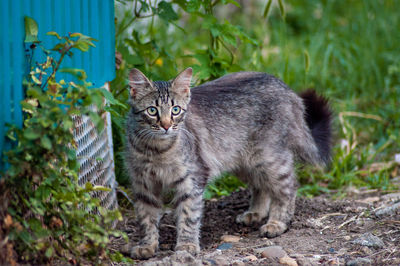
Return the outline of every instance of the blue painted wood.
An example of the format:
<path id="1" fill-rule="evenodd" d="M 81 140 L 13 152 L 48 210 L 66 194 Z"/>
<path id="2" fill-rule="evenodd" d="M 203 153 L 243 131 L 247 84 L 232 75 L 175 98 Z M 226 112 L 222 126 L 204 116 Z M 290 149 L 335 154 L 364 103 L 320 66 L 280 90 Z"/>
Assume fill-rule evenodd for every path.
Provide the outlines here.
<path id="1" fill-rule="evenodd" d="M 96 48 L 91 49 L 86 54 L 76 50 L 72 59 L 67 58 L 61 67 L 71 67 L 84 69 L 87 73 L 88 79 L 95 86 L 100 86 L 115 77 L 115 55 L 114 0 L 1 0 L 0 5 L 0 155 L 11 146 L 4 137 L 7 128 L 4 123 L 10 123 L 21 126 L 23 117 L 19 102 L 24 98 L 22 83 L 23 76 L 27 71 L 27 67 L 24 41 L 24 16 L 29 16 L 36 20 L 39 26 L 39 39 L 44 47 L 49 48 L 53 47 L 56 42 L 54 37 L 45 35 L 50 31 L 55 31 L 62 35 L 75 32 L 79 32 L 99 40 L 95 42 Z M 44 56 L 35 55 L 34 59 L 39 61 L 44 60 Z M 2 156 L 0 162 L 0 171 L 2 168 Z M 65 74 L 62 78 L 69 78 Z"/>

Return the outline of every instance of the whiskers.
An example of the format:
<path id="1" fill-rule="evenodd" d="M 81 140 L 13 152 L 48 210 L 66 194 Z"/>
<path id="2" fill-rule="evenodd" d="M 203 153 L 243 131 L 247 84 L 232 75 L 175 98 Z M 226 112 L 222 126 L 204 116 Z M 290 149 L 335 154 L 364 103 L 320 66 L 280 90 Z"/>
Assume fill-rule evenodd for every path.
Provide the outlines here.
<path id="1" fill-rule="evenodd" d="M 154 143 L 155 134 L 150 130 L 148 129 L 140 129 L 139 131 L 135 132 L 136 133 L 130 136 L 131 143 L 133 147 L 137 148 L 140 146 L 144 147 L 145 148 L 153 145 Z M 133 143 L 132 141 L 133 139 Z"/>

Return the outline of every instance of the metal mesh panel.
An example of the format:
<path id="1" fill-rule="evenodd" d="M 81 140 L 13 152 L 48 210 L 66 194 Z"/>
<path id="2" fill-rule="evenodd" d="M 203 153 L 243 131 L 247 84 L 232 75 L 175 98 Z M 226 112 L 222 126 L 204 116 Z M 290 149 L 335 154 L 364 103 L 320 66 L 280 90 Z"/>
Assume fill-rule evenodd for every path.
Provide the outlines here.
<path id="1" fill-rule="evenodd" d="M 102 117 L 105 123 L 104 129 L 100 132 L 98 132 L 90 118 L 87 116 L 75 116 L 73 119 L 75 124 L 74 129 L 74 138 L 77 145 L 77 156 L 80 167 L 78 183 L 83 186 L 88 182 L 93 184 L 111 188 L 111 192 L 101 191 L 93 192 L 93 196 L 100 199 L 102 206 L 108 209 L 116 209 L 118 206 L 116 195 L 116 189 L 117 183 L 115 177 L 113 155 L 110 114 L 105 112 Z M 97 112 L 97 108 L 93 106 L 92 110 Z"/>

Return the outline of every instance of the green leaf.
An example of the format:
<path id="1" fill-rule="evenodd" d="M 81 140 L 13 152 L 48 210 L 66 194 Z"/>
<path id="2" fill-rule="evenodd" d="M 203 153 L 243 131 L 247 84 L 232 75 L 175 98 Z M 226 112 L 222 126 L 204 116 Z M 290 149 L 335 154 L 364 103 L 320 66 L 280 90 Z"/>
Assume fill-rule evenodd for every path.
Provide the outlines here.
<path id="1" fill-rule="evenodd" d="M 47 35 L 53 36 L 57 37 L 57 39 L 61 40 L 61 38 L 58 33 L 54 31 L 49 31 L 51 32 L 47 32 Z"/>
<path id="2" fill-rule="evenodd" d="M 85 71 L 81 69 L 71 68 L 63 68 L 58 70 L 60 71 L 58 72 L 66 73 L 70 74 L 74 76 L 80 80 L 85 80 L 87 77 L 87 75 Z"/>
<path id="3" fill-rule="evenodd" d="M 307 50 L 304 50 L 304 56 L 305 68 L 306 74 L 309 70 L 310 66 L 310 58 L 309 54 Z"/>
<path id="4" fill-rule="evenodd" d="M 35 131 L 31 128 L 26 128 L 23 133 L 25 138 L 29 140 L 33 140 L 38 139 L 41 135 L 40 133 Z"/>
<path id="5" fill-rule="evenodd" d="M 158 5 L 157 13 L 159 17 L 167 21 L 171 21 L 176 20 L 179 18 L 177 14 L 172 7 L 171 3 L 165 2 L 166 1 L 161 1 Z"/>
<path id="6" fill-rule="evenodd" d="M 104 88 L 100 88 L 99 90 L 110 104 L 115 105 L 117 105 L 123 108 L 124 109 L 128 109 L 128 106 L 122 103 L 116 99 L 114 97 L 111 92 Z"/>
<path id="7" fill-rule="evenodd" d="M 271 7 L 272 1 L 273 0 L 268 0 L 267 4 L 264 10 L 263 17 L 266 18 L 267 18 L 268 15 Z"/>
<path id="8" fill-rule="evenodd" d="M 73 46 L 73 47 L 78 49 L 83 52 L 85 52 L 89 50 L 89 44 L 86 42 L 81 40 L 77 40 L 79 41 L 76 41 L 74 45 Z"/>
<path id="9" fill-rule="evenodd" d="M 233 0 L 222 0 L 222 3 L 226 5 L 227 4 L 232 4 L 240 8 L 241 7 L 239 3 L 237 1 Z"/>
<path id="10" fill-rule="evenodd" d="M 40 198 L 42 201 L 47 200 L 51 193 L 51 189 L 46 185 L 41 184 L 37 189 L 35 192 L 35 196 Z"/>
<path id="11" fill-rule="evenodd" d="M 30 234 L 28 234 L 30 233 L 26 231 L 22 231 L 18 236 L 29 246 L 33 239 L 32 238 Z"/>
<path id="12" fill-rule="evenodd" d="M 71 32 L 70 37 L 80 37 L 84 35 L 80 33 L 75 32 L 77 33 L 72 33 Z"/>
<path id="13" fill-rule="evenodd" d="M 283 2 L 283 0 L 278 0 L 278 3 L 282 18 L 285 19 L 286 13 L 285 15 L 285 10 Z"/>
<path id="14" fill-rule="evenodd" d="M 89 191 L 91 191 L 93 187 L 93 184 L 89 182 L 88 181 L 85 185 L 85 189 Z"/>
<path id="15" fill-rule="evenodd" d="M 27 43 L 38 43 L 40 42 L 37 37 L 38 35 L 38 26 L 35 20 L 30 17 L 26 16 L 25 16 L 24 20 L 25 28 L 25 38 L 24 42 Z"/>
<path id="16" fill-rule="evenodd" d="M 52 246 L 51 246 L 46 250 L 45 255 L 48 259 L 49 258 L 52 257 L 52 256 L 54 252 L 54 250 Z"/>
<path id="17" fill-rule="evenodd" d="M 49 137 L 45 135 L 45 137 L 44 135 L 41 139 L 41 145 L 45 148 L 49 150 L 53 149 L 52 148 L 52 143 Z"/>
<path id="18" fill-rule="evenodd" d="M 189 13 L 198 11 L 201 5 L 201 2 L 198 0 L 189 0 L 186 5 L 186 9 Z"/>

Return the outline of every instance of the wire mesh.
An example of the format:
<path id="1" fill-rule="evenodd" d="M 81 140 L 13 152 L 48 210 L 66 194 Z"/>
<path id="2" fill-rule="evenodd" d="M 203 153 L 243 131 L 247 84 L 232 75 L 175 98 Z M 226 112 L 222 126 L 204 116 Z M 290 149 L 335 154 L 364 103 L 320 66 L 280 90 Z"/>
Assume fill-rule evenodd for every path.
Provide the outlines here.
<path id="1" fill-rule="evenodd" d="M 96 191 L 91 195 L 100 199 L 101 205 L 103 207 L 112 210 L 118 208 L 116 192 L 117 183 L 115 177 L 111 128 L 111 123 L 110 114 L 105 111 L 102 115 L 105 125 L 103 130 L 99 132 L 96 128 L 94 124 L 88 116 L 74 116 L 74 139 L 77 145 L 77 156 L 80 167 L 78 179 L 79 186 L 84 186 L 88 181 L 94 185 L 104 186 L 112 190 L 110 192 L 104 191 Z M 92 111 L 98 112 L 96 107 L 92 105 Z"/>

